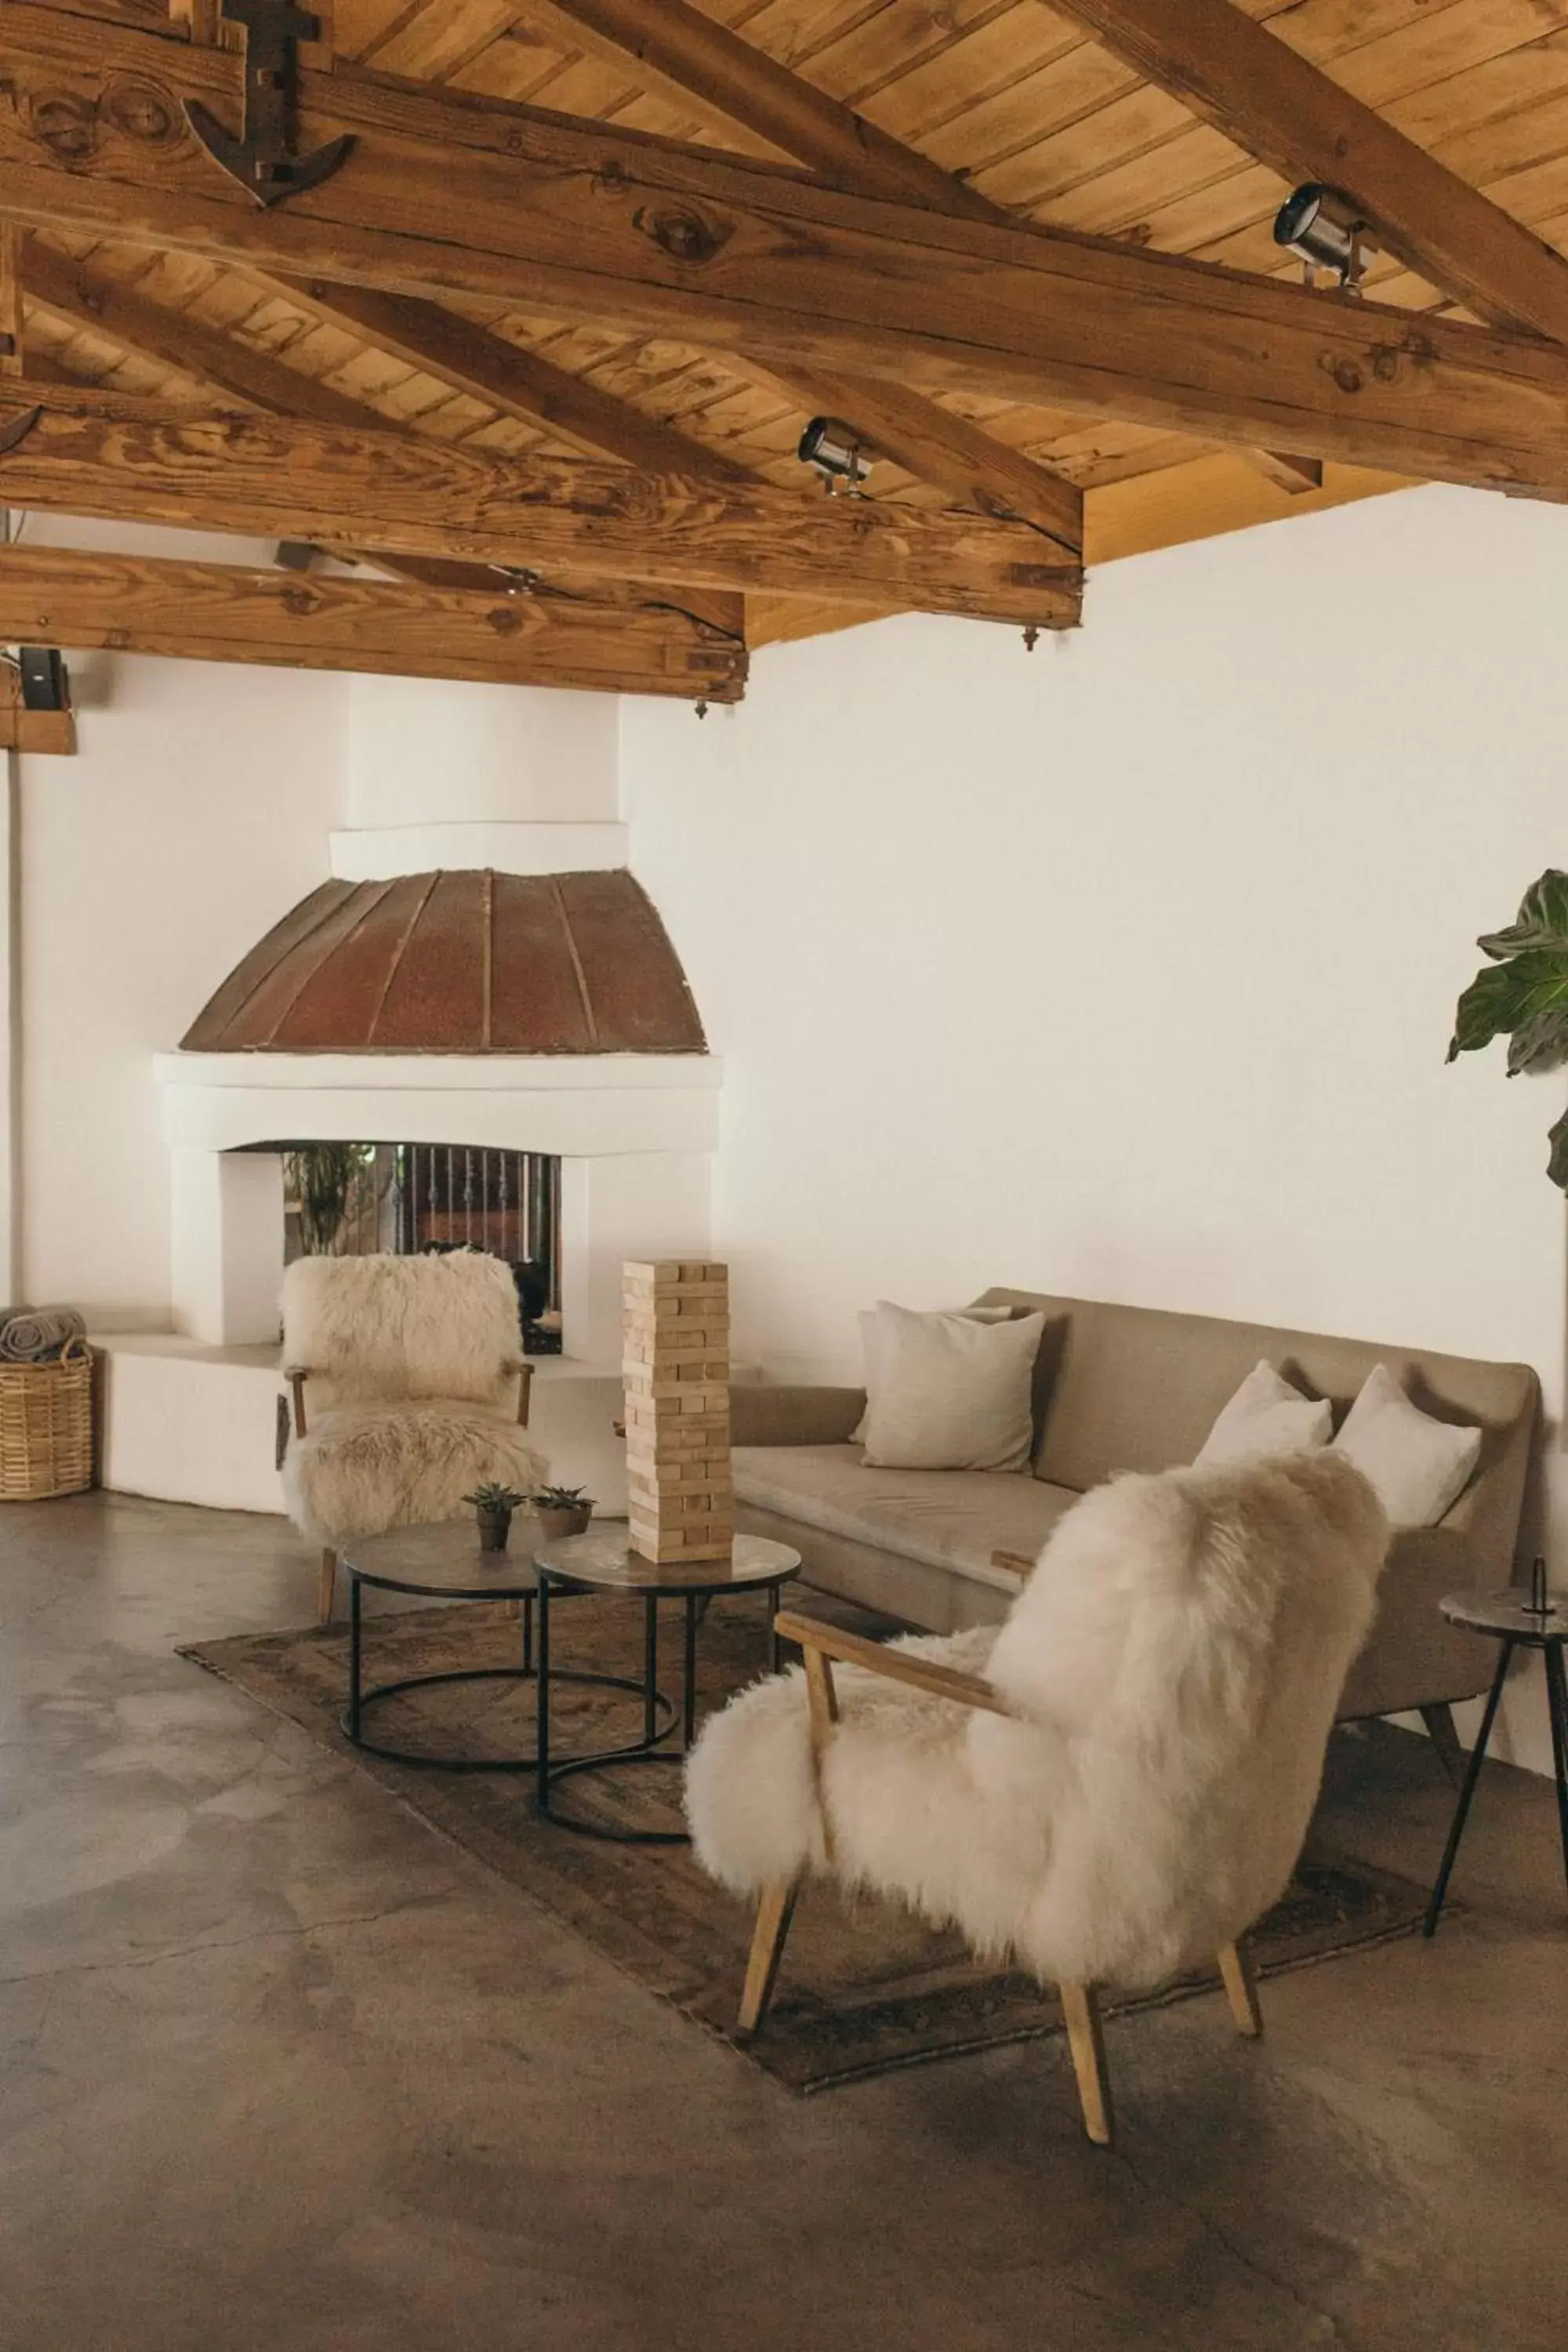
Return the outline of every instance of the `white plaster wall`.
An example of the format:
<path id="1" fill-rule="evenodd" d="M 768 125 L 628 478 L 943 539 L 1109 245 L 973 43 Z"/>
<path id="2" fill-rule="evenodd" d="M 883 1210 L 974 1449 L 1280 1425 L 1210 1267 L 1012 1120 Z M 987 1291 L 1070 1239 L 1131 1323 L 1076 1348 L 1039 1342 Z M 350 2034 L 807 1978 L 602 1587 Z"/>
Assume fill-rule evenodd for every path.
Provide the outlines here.
<path id="1" fill-rule="evenodd" d="M 612 695 L 358 675 L 349 681 L 348 824 L 355 829 L 460 822 L 552 821 L 575 823 L 615 820 L 619 814 L 616 703 Z"/>
<path id="2" fill-rule="evenodd" d="M 1378 1337 L 1536 1364 L 1555 1418 L 1564 1389 L 1564 1206 L 1542 1172 L 1562 1083 L 1505 1080 L 1500 1052 L 1443 1066 L 1454 999 L 1478 965 L 1474 936 L 1510 918 L 1523 888 L 1549 863 L 1568 864 L 1568 513 L 1435 488 L 1110 566 L 1090 582 L 1085 629 L 1026 654 L 1016 631 L 913 617 L 761 655 L 745 704 L 707 717 L 646 700 L 623 709 L 623 790 L 641 876 L 671 928 L 727 1075 L 713 1245 L 731 1264 L 738 1349 L 782 1377 L 857 1376 L 855 1310 L 881 1294 L 921 1306 L 961 1300 L 992 1281 Z M 1516 1706 L 1526 1746 L 1537 1751 L 1544 1728 Z"/>
<path id="3" fill-rule="evenodd" d="M 328 833 L 341 819 L 345 772 L 346 680 L 331 676 L 122 656 L 68 655 L 78 713 L 79 752 L 73 758 L 26 756 L 20 762 L 20 1287 L 30 1299 L 66 1299 L 83 1307 L 94 1329 L 165 1326 L 170 1300 L 170 1164 L 152 1056 L 174 1045 L 237 957 L 328 874 Z M 26 527 L 28 541 L 265 562 L 271 551 L 247 542 L 33 515 Z"/>

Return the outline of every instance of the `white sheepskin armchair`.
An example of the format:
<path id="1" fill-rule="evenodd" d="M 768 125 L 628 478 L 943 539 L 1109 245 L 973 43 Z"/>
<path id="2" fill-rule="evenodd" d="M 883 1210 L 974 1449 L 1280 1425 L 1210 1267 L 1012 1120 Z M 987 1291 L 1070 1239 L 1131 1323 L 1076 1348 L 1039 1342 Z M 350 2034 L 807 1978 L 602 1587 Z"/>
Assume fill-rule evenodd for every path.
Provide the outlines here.
<path id="1" fill-rule="evenodd" d="M 1370 1485 L 1342 1455 L 1325 1451 L 1245 1467 L 1122 1476 L 1086 1496 L 1059 1523 L 1001 1628 L 874 1644 L 807 1620 L 784 1620 L 805 1649 L 805 1666 L 756 1684 L 710 1722 L 689 1759 L 686 1802 L 697 1856 L 712 1876 L 761 1906 L 740 2023 L 754 2032 L 766 2011 L 798 1885 L 813 1873 L 903 1901 L 935 1925 L 958 1927 L 978 1955 L 1021 1966 L 1062 1992 L 1089 2136 L 1108 2143 L 1111 2121 L 1095 1987 L 1143 1988 L 1217 1955 L 1238 2026 L 1260 2031 L 1255 1991 L 1237 1940 L 1287 1887 L 1310 1819 L 1340 1689 L 1371 1628 L 1389 1530 Z"/>
<path id="2" fill-rule="evenodd" d="M 281 1463 L 286 1504 L 297 1528 L 322 1548 L 320 1614 L 323 1623 L 331 1616 L 338 1550 L 353 1538 L 452 1517 L 473 1486 L 494 1479 L 527 1492 L 542 1483 L 548 1467 L 525 1435 L 530 1368 L 521 1357 L 516 1288 L 509 1265 L 486 1253 L 466 1251 L 425 1256 L 303 1257 L 286 1270 L 283 1291 L 283 1368 L 292 1390 L 292 1437 Z"/>

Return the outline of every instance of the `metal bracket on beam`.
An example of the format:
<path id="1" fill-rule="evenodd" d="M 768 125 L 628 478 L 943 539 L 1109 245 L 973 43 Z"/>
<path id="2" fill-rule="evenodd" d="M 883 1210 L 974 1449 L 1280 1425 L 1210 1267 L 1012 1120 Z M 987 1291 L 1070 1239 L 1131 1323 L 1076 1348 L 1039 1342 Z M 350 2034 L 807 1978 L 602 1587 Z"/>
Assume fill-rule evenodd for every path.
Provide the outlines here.
<path id="1" fill-rule="evenodd" d="M 16 448 L 38 422 L 43 413 L 41 404 L 35 404 L 18 413 L 0 428 L 0 457 Z"/>
<path id="2" fill-rule="evenodd" d="M 184 110 L 189 127 L 216 163 L 265 208 L 321 183 L 339 166 L 354 143 L 347 133 L 297 159 L 289 152 L 291 120 L 297 89 L 298 43 L 319 37 L 320 18 L 285 0 L 222 0 L 221 18 L 245 27 L 242 131 L 237 138 L 198 101 L 185 100 Z"/>

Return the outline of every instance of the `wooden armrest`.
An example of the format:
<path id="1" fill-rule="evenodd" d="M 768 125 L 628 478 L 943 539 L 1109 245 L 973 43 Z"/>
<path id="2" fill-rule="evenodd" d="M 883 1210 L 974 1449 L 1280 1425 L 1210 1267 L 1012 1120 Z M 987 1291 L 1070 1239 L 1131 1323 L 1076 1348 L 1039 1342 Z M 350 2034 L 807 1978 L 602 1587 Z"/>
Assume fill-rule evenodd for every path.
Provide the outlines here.
<path id="1" fill-rule="evenodd" d="M 774 1618 L 778 1635 L 819 1656 L 865 1669 L 932 1696 L 978 1709 L 1010 1717 L 1013 1711 L 987 1681 L 980 1677 L 846 1632 L 818 1621 L 785 1612 Z"/>
<path id="2" fill-rule="evenodd" d="M 991 1563 L 993 1567 L 1026 1580 L 1032 1572 L 1037 1561 L 1029 1556 L 1005 1549 L 997 1549 L 991 1555 Z"/>
<path id="3" fill-rule="evenodd" d="M 517 1424 L 522 1427 L 528 1427 L 530 1416 L 531 1387 L 534 1374 L 534 1365 L 529 1359 L 522 1359 L 507 1368 L 509 1371 L 516 1373 L 519 1382 Z"/>
<path id="4" fill-rule="evenodd" d="M 293 1429 L 295 1437 L 301 1438 L 308 1434 L 304 1396 L 304 1384 L 309 1376 L 309 1368 L 290 1367 L 284 1369 L 283 1377 L 289 1384 L 292 1396 Z"/>

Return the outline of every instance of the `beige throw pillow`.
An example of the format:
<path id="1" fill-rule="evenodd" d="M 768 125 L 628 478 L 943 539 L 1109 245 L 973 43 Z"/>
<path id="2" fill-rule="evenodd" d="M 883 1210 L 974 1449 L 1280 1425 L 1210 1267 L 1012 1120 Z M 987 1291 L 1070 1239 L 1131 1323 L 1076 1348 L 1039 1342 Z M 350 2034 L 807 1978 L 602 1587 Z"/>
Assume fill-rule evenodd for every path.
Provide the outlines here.
<path id="1" fill-rule="evenodd" d="M 867 1409 L 859 1432 L 868 1465 L 890 1468 L 1017 1471 L 1027 1466 L 1033 1444 L 1032 1381 L 1045 1317 L 1038 1313 L 996 1322 L 978 1320 L 969 1313 L 921 1313 L 883 1301 L 860 1321 L 866 1355 Z"/>
<path id="2" fill-rule="evenodd" d="M 1463 1491 L 1478 1464 L 1483 1431 L 1438 1421 L 1412 1403 L 1385 1366 L 1377 1365 L 1369 1375 L 1333 1444 L 1368 1477 L 1394 1528 L 1416 1528 L 1436 1526 Z"/>
<path id="3" fill-rule="evenodd" d="M 1331 1409 L 1328 1401 L 1317 1402 L 1306 1398 L 1265 1360 L 1260 1360 L 1221 1412 L 1195 1460 L 1195 1466 L 1240 1465 L 1291 1452 L 1322 1449 L 1331 1434 Z"/>

